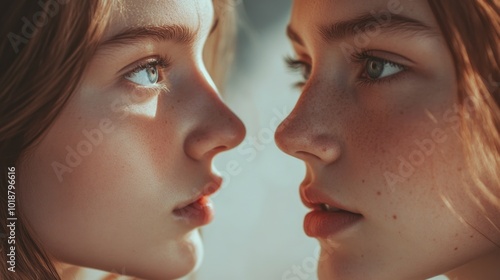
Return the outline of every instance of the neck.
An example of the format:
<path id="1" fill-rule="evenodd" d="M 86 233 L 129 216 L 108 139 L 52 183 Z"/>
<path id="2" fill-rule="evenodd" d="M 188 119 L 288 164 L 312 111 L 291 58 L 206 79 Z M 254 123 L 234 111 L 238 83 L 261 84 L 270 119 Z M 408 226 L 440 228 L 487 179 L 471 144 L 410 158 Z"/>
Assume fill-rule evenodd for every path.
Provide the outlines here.
<path id="1" fill-rule="evenodd" d="M 468 263 L 449 272 L 445 274 L 449 279 L 458 280 L 472 280 L 476 279 L 489 280 L 493 280 L 500 279 L 500 248 L 487 255 L 483 257 Z"/>

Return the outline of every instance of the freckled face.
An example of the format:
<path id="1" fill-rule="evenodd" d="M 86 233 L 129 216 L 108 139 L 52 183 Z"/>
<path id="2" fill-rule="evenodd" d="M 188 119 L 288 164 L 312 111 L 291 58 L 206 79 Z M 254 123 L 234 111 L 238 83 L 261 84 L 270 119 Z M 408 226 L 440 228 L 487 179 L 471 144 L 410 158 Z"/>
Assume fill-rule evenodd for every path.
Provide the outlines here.
<path id="1" fill-rule="evenodd" d="M 221 180 L 211 172 L 212 158 L 221 151 L 232 148 L 241 141 L 245 134 L 243 124 L 222 102 L 204 66 L 202 54 L 205 42 L 214 23 L 212 0 L 194 1 L 187 6 L 181 1 L 125 1 L 120 7 L 114 7 L 111 22 L 103 41 L 109 40 L 124 31 L 145 26 L 155 26 L 164 31 L 180 25 L 192 35 L 190 40 L 172 39 L 165 35 L 163 39 L 141 36 L 139 40 L 103 45 L 92 59 L 80 86 L 46 135 L 22 164 L 21 199 L 22 210 L 43 245 L 57 260 L 71 264 L 124 273 L 146 279 L 174 279 L 189 273 L 201 259 L 202 249 L 198 228 L 191 220 L 179 217 L 174 210 L 204 192 L 213 192 Z"/>
<path id="2" fill-rule="evenodd" d="M 295 108 L 276 131 L 276 141 L 283 151 L 304 161 L 307 168 L 306 177 L 300 188 L 304 198 L 310 192 L 321 193 L 322 200 L 333 200 L 350 210 L 363 215 L 360 220 L 347 228 L 324 236 L 316 236 L 318 225 L 305 223 L 306 232 L 320 241 L 322 248 L 319 270 L 320 279 L 421 279 L 445 272 L 493 251 L 496 247 L 478 232 L 490 234 L 477 206 L 465 197 L 470 181 L 458 137 L 457 91 L 452 58 L 427 1 L 359 1 L 295 0 L 288 32 L 297 55 L 290 63 L 293 68 L 302 68 L 305 80 L 301 88 L 302 94 Z M 454 206 L 455 214 L 445 202 L 446 198 Z M 460 221 L 457 215 L 463 217 L 466 223 Z"/>

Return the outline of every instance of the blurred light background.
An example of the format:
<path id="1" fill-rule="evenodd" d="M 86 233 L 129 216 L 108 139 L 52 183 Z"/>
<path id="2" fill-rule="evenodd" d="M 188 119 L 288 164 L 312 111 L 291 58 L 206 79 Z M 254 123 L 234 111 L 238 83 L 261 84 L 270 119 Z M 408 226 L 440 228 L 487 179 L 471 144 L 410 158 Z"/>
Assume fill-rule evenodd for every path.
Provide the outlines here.
<path id="1" fill-rule="evenodd" d="M 225 179 L 224 187 L 213 197 L 216 213 L 214 221 L 203 229 L 205 252 L 204 260 L 197 274 L 198 280 L 316 280 L 316 260 L 319 248 L 317 241 L 306 236 L 302 228 L 303 219 L 308 210 L 300 202 L 298 187 L 304 176 L 305 170 L 303 163 L 297 159 L 287 156 L 276 147 L 273 136 L 276 127 L 290 112 L 299 96 L 299 92 L 291 86 L 300 79 L 299 75 L 290 73 L 283 62 L 284 56 L 293 52 L 285 34 L 285 30 L 289 17 L 292 1 L 288 0 L 239 0 L 237 6 L 239 13 L 239 33 L 237 54 L 225 100 L 245 124 L 247 131 L 247 138 L 238 148 L 217 157 L 214 164 Z M 433 280 L 448 279 L 440 277 Z"/>
<path id="2" fill-rule="evenodd" d="M 292 84 L 298 79 L 298 75 L 293 75 L 287 70 L 283 61 L 284 56 L 293 52 L 284 32 L 289 16 L 291 4 L 291 0 L 246 0 L 236 5 L 239 12 L 239 33 L 237 54 L 225 100 L 232 109 L 244 122 L 247 129 L 247 136 L 244 142 L 236 149 L 217 157 L 215 164 L 225 180 L 223 187 L 214 197 L 216 216 L 213 222 L 203 229 L 205 248 L 205 256 L 197 278 L 203 280 L 226 279 L 250 280 L 263 279 L 293 279 L 292 270 L 295 265 L 309 277 L 301 279 L 317 279 L 315 263 L 311 261 L 318 249 L 317 242 L 307 237 L 302 230 L 303 218 L 307 211 L 300 201 L 298 187 L 305 173 L 302 162 L 286 155 L 277 148 L 274 142 L 274 132 L 277 125 L 288 115 L 297 99 L 299 92 L 292 88 Z M 306 269 L 301 268 L 306 259 Z M 292 274 L 287 278 L 287 270 Z"/>

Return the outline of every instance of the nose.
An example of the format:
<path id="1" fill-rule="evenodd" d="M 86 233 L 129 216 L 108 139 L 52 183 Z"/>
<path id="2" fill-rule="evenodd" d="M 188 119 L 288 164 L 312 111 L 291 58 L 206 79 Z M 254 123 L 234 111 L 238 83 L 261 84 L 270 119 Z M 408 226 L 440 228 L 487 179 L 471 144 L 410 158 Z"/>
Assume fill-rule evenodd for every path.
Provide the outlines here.
<path id="1" fill-rule="evenodd" d="M 190 104 L 193 119 L 196 119 L 185 139 L 184 146 L 184 150 L 187 155 L 196 160 L 201 160 L 205 158 L 211 158 L 220 152 L 234 148 L 243 141 L 246 133 L 245 127 L 239 118 L 224 104 L 216 90 L 205 78 L 204 81 L 200 87 L 196 89 L 197 94 L 193 97 L 197 99 Z"/>
<path id="2" fill-rule="evenodd" d="M 327 165 L 332 163 L 338 160 L 341 154 L 341 145 L 337 134 L 335 122 L 332 118 L 332 110 L 335 110 L 324 103 L 320 98 L 314 97 L 310 98 L 304 93 L 290 114 L 278 127 L 275 133 L 275 140 L 278 147 L 284 152 L 290 155 L 310 163 L 317 163 Z"/>

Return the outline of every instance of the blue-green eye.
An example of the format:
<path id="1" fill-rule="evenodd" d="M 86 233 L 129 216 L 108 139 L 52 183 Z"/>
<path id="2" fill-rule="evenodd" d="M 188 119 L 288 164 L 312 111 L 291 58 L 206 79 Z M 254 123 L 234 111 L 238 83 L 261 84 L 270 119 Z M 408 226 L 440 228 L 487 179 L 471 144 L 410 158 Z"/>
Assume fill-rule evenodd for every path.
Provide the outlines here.
<path id="1" fill-rule="evenodd" d="M 404 70 L 403 66 L 381 59 L 377 58 L 367 58 L 365 66 L 365 73 L 366 77 L 373 80 L 391 76 L 400 72 Z"/>
<path id="2" fill-rule="evenodd" d="M 162 79 L 161 74 L 161 70 L 168 67 L 168 62 L 163 59 L 160 58 L 156 59 L 152 59 L 143 64 L 138 66 L 124 76 L 126 79 L 138 85 L 147 87 L 150 86 L 154 86 Z"/>
<path id="3" fill-rule="evenodd" d="M 153 85 L 157 83 L 159 78 L 158 70 L 155 65 L 155 67 L 148 67 L 144 69 L 142 69 L 136 72 L 126 75 L 126 79 L 127 79 L 133 82 L 142 86 L 148 86 Z"/>

